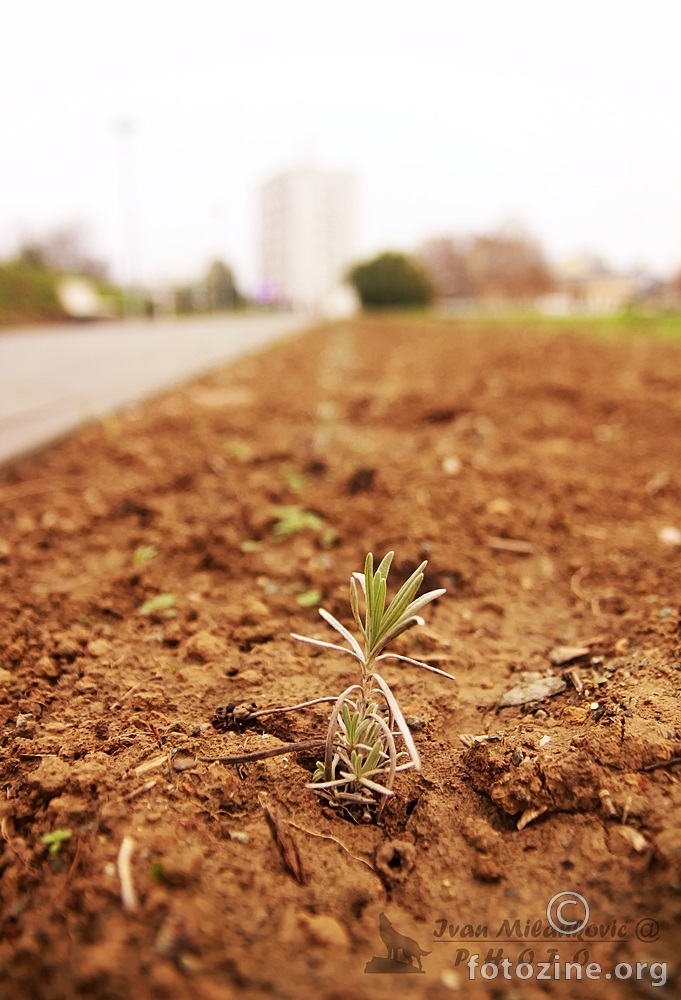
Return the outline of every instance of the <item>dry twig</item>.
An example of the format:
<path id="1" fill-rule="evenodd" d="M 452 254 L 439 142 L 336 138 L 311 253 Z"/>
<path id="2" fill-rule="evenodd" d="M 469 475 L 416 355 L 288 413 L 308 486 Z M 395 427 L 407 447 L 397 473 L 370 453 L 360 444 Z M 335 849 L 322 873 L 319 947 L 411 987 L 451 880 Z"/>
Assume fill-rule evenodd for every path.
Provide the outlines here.
<path id="1" fill-rule="evenodd" d="M 289 829 L 290 825 L 281 815 L 277 809 L 269 804 L 261 797 L 259 801 L 264 813 L 267 824 L 284 866 L 298 884 L 303 886 L 305 878 L 298 846 Z"/>
<path id="2" fill-rule="evenodd" d="M 219 763 L 230 765 L 254 762 L 272 757 L 301 751 L 322 749 L 325 745 L 325 740 L 318 739 L 304 742 L 286 744 L 272 749 L 222 757 L 200 757 L 201 761 L 207 763 Z"/>

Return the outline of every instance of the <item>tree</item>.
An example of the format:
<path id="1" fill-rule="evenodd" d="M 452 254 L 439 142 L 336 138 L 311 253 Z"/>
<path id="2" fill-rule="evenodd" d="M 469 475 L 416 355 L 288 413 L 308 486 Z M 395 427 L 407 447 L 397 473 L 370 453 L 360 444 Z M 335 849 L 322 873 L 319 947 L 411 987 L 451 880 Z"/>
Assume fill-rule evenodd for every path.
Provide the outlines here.
<path id="1" fill-rule="evenodd" d="M 239 303 L 241 298 L 236 286 L 232 271 L 223 261 L 216 259 L 209 265 L 204 281 L 205 293 L 209 308 L 216 310 L 235 308 Z"/>
<path id="2" fill-rule="evenodd" d="M 32 239 L 22 245 L 19 252 L 19 259 L 34 267 L 47 267 L 59 272 L 83 275 L 100 281 L 107 277 L 107 264 L 92 255 L 89 249 L 89 234 L 87 226 L 78 223 L 62 225 L 40 239 Z"/>
<path id="3" fill-rule="evenodd" d="M 492 299 L 513 299 L 520 300 L 534 297 L 551 290 L 553 283 L 551 275 L 538 243 L 522 232 L 502 232 L 497 235 L 476 236 L 471 243 L 467 257 L 468 273 L 477 297 Z"/>
<path id="4" fill-rule="evenodd" d="M 470 298 L 474 293 L 467 262 L 468 244 L 464 241 L 446 237 L 430 239 L 420 249 L 419 258 L 432 285 L 435 296 L 440 299 Z"/>
<path id="5" fill-rule="evenodd" d="M 387 251 L 368 261 L 357 264 L 349 271 L 348 278 L 354 287 L 364 308 L 369 309 L 420 307 L 428 305 L 432 297 L 432 291 L 425 273 L 418 262 L 404 254 Z"/>

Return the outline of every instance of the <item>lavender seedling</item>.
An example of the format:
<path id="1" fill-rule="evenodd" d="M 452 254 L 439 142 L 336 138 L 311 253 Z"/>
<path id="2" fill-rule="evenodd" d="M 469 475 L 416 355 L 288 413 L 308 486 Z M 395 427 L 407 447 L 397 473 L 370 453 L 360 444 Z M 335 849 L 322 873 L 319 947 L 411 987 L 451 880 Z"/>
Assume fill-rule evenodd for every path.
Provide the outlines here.
<path id="1" fill-rule="evenodd" d="M 320 608 L 319 613 L 349 644 L 344 646 L 292 633 L 292 637 L 300 641 L 350 654 L 358 660 L 361 672 L 359 682 L 348 687 L 335 701 L 327 730 L 324 759 L 318 762 L 310 787 L 334 805 L 358 812 L 367 820 L 379 819 L 387 798 L 393 795 L 393 785 L 396 773 L 413 767 L 420 770 L 420 758 L 405 719 L 389 686 L 375 668 L 380 660 L 396 659 L 453 679 L 452 675 L 420 661 L 399 654 L 383 652 L 390 642 L 409 629 L 425 623 L 418 613 L 424 606 L 445 593 L 444 589 L 435 590 L 417 597 L 427 563 L 423 562 L 402 586 L 390 604 L 386 607 L 387 579 L 394 552 L 388 552 L 374 573 L 372 553 L 367 554 L 363 573 L 353 573 L 350 583 L 351 612 L 360 632 L 360 641 L 328 611 Z M 365 613 L 364 622 L 360 616 L 358 583 L 364 595 Z"/>

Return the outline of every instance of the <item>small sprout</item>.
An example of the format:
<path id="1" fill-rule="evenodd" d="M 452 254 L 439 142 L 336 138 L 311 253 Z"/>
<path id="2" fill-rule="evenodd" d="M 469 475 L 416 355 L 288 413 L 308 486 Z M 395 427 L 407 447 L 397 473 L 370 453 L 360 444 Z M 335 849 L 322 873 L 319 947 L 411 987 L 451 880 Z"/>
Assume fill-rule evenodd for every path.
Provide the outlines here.
<path id="1" fill-rule="evenodd" d="M 144 545 L 138 547 L 133 554 L 132 561 L 133 568 L 141 568 L 158 555 L 158 551 L 154 545 Z"/>
<path id="2" fill-rule="evenodd" d="M 262 548 L 262 542 L 254 539 L 248 539 L 241 542 L 240 547 L 240 551 L 243 553 L 254 553 L 260 551 Z"/>
<path id="3" fill-rule="evenodd" d="M 234 458 L 238 461 L 245 464 L 250 463 L 254 457 L 254 452 L 251 446 L 241 439 L 231 439 L 223 442 L 223 450 L 229 456 Z"/>
<path id="4" fill-rule="evenodd" d="M 63 844 L 72 837 L 72 831 L 69 829 L 57 829 L 49 833 L 45 833 L 40 837 L 43 844 L 49 845 L 49 854 L 53 856 L 58 854 Z"/>
<path id="5" fill-rule="evenodd" d="M 332 527 L 325 527 L 321 534 L 320 541 L 321 547 L 325 549 L 333 547 L 338 542 L 338 534 Z"/>
<path id="6" fill-rule="evenodd" d="M 287 485 L 292 491 L 297 492 L 301 491 L 307 483 L 308 479 L 307 475 L 296 470 L 292 469 L 287 469 L 283 471 L 283 477 Z"/>
<path id="7" fill-rule="evenodd" d="M 138 613 L 142 615 L 151 615 L 157 613 L 161 613 L 163 617 L 168 618 L 176 616 L 177 613 L 174 607 L 176 599 L 174 594 L 170 593 L 161 593 L 145 601 L 139 609 Z"/>
<path id="8" fill-rule="evenodd" d="M 420 759 L 407 723 L 389 686 L 376 670 L 378 660 L 393 659 L 417 666 L 451 679 L 451 675 L 420 661 L 398 654 L 383 652 L 387 645 L 410 628 L 425 623 L 418 613 L 426 605 L 445 593 L 444 589 L 435 590 L 417 597 L 427 563 L 423 562 L 402 586 L 392 601 L 386 607 L 387 577 L 394 553 L 389 551 L 374 573 L 372 553 L 367 555 L 363 574 L 353 573 L 350 582 L 350 602 L 353 617 L 359 631 L 359 640 L 325 609 L 319 609 L 321 617 L 341 635 L 348 645 L 340 645 L 295 634 L 292 638 L 318 646 L 343 652 L 356 658 L 360 665 L 359 683 L 352 684 L 335 701 L 327 732 L 324 760 L 318 762 L 310 787 L 334 805 L 360 817 L 378 820 L 388 797 L 392 796 L 396 773 L 410 768 L 420 769 Z M 363 593 L 365 609 L 364 621 L 360 615 L 358 583 Z"/>
<path id="9" fill-rule="evenodd" d="M 150 875 L 158 884 L 167 884 L 168 879 L 161 862 L 158 859 L 152 862 L 150 869 Z"/>
<path id="10" fill-rule="evenodd" d="M 325 527 L 323 519 L 315 513 L 303 509 L 298 505 L 274 506 L 272 512 L 276 519 L 271 532 L 278 537 L 287 537 L 308 530 L 322 532 Z"/>
<path id="11" fill-rule="evenodd" d="M 316 589 L 311 589 L 296 595 L 296 601 L 299 606 L 303 608 L 307 608 L 316 606 L 322 601 L 322 595 L 320 591 Z"/>

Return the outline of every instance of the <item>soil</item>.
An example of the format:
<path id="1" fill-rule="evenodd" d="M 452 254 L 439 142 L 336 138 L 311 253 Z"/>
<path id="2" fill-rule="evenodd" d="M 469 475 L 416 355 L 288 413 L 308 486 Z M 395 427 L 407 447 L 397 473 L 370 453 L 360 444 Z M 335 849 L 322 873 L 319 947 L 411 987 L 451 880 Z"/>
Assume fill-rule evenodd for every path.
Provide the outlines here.
<path id="1" fill-rule="evenodd" d="M 411 948 L 414 972 L 396 981 L 407 997 L 674 996 L 681 954 L 681 700 L 681 352 L 678 345 L 636 336 L 613 342 L 567 330 L 380 318 L 321 327 L 108 419 L 0 470 L 0 605 L 1 821 L 0 998 L 280 997 L 377 998 L 395 994 L 394 972 L 407 970 L 405 950 L 387 956 L 378 921 L 383 912 Z M 339 693 L 357 679 L 351 657 L 293 641 L 290 631 L 334 641 L 316 602 L 350 626 L 349 579 L 371 550 L 378 559 L 394 548 L 393 588 L 427 558 L 426 589 L 446 587 L 446 595 L 424 609 L 426 625 L 401 635 L 393 649 L 455 674 L 455 682 L 395 661 L 382 669 L 411 725 L 423 768 L 402 773 L 378 825 L 352 822 L 305 788 L 320 752 L 292 752 L 236 767 L 214 759 L 324 737 L 329 705 L 230 727 L 228 705 L 276 706 Z M 547 983 L 514 975 L 515 962 L 549 962 L 552 955 L 620 972 L 600 981 Z M 590 905 L 589 922 L 576 936 L 552 932 L 546 906 L 560 892 L 578 892 Z M 469 980 L 467 954 L 511 959 L 508 977 Z M 635 962 L 665 963 L 666 988 L 622 978 Z M 118 868 L 129 849 L 132 898 L 124 899 Z M 296 531 L 282 535 L 280 506 L 293 508 Z M 559 914 L 552 918 L 581 915 L 577 899 Z"/>

